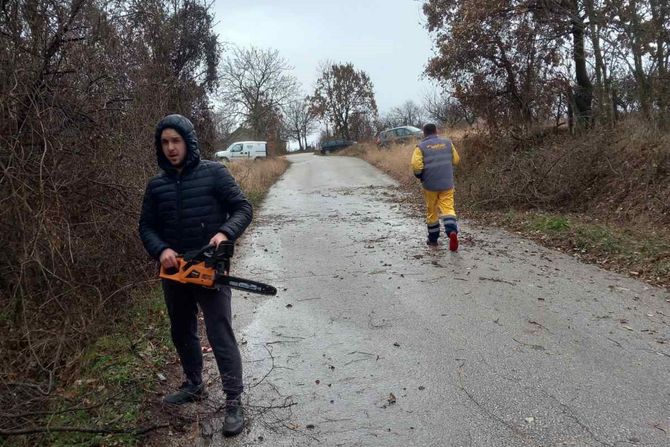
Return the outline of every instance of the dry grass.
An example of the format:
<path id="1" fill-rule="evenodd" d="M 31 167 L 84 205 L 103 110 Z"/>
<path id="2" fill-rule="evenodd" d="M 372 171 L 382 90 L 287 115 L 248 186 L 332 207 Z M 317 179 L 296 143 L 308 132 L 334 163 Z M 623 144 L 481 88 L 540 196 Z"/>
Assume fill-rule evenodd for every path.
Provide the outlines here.
<path id="1" fill-rule="evenodd" d="M 229 170 L 253 205 L 256 207 L 265 196 L 269 189 L 287 169 L 289 164 L 288 160 L 284 157 L 276 157 L 253 161 L 245 160 L 230 162 L 227 165 Z"/>
<path id="2" fill-rule="evenodd" d="M 410 145 L 393 145 L 388 148 L 378 149 L 376 145 L 369 143 L 365 143 L 356 145 L 338 152 L 337 155 L 352 156 L 357 156 L 367 161 L 390 175 L 402 184 L 407 186 L 416 184 L 417 182 L 411 170 L 410 163 L 412 153 L 414 146 Z"/>
<path id="3" fill-rule="evenodd" d="M 465 127 L 449 129 L 440 130 L 440 135 L 444 135 L 447 136 L 455 142 L 474 134 L 475 134 L 479 131 L 477 129 Z"/>
<path id="4" fill-rule="evenodd" d="M 413 186 L 417 185 L 417 181 L 412 172 L 410 165 L 410 160 L 416 144 L 396 144 L 386 148 L 380 148 L 372 143 L 362 143 L 337 152 L 338 155 L 351 156 L 357 156 L 364 159 L 390 175 L 395 179 L 405 186 Z M 452 139 L 460 153 L 460 148 L 459 144 L 461 140 L 473 134 L 473 130 L 466 128 L 458 128 L 456 129 L 445 129 L 439 134 L 448 136 Z"/>

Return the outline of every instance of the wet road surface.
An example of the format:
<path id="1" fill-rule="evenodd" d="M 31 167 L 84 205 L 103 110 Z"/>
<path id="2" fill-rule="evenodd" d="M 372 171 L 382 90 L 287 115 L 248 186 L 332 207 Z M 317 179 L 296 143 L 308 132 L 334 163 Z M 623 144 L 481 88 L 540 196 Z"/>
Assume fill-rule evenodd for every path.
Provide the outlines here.
<path id="1" fill-rule="evenodd" d="M 233 292 L 236 331 L 244 359 L 248 429 L 236 439 L 222 439 L 215 420 L 204 424 L 196 446 L 282 446 L 670 446 L 670 308 L 667 291 L 590 266 L 502 231 L 461 225 L 461 250 L 457 253 L 426 248 L 423 216 L 410 214 L 394 181 L 358 158 L 300 155 L 290 157 L 292 165 L 256 212 L 255 223 L 238 247 L 233 274 L 271 283 L 280 290 L 276 298 Z"/>

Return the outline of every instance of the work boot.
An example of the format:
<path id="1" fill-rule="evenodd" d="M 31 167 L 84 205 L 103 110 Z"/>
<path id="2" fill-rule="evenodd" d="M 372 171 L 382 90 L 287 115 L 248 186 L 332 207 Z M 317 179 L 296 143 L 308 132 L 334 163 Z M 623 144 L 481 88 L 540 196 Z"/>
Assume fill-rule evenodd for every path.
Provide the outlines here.
<path id="1" fill-rule="evenodd" d="M 451 232 L 450 232 L 448 236 L 449 238 L 449 250 L 452 251 L 457 251 L 459 243 L 458 240 L 457 232 L 453 231 Z"/>
<path id="2" fill-rule="evenodd" d="M 163 402 L 170 405 L 181 405 L 192 402 L 201 400 L 207 397 L 207 395 L 204 384 L 205 383 L 195 384 L 190 381 L 184 381 L 177 391 L 164 397 Z"/>
<path id="3" fill-rule="evenodd" d="M 435 240 L 427 239 L 426 244 L 431 247 L 438 247 L 439 245 L 437 240 Z"/>
<path id="4" fill-rule="evenodd" d="M 222 432 L 225 437 L 237 436 L 243 430 L 244 424 L 243 408 L 240 397 L 236 399 L 226 401 L 225 416 L 222 427 Z"/>

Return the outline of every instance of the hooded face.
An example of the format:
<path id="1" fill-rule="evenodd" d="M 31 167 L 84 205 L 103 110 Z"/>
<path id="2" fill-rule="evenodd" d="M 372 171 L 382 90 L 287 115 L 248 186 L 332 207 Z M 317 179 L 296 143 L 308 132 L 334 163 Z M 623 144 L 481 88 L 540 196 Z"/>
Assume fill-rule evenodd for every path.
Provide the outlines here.
<path id="1" fill-rule="evenodd" d="M 199 164 L 200 157 L 197 137 L 192 123 L 188 119 L 181 115 L 175 114 L 165 116 L 156 126 L 155 134 L 155 148 L 159 167 L 170 175 L 179 172 L 192 169 Z"/>
<path id="2" fill-rule="evenodd" d="M 175 129 L 169 128 L 165 128 L 161 133 L 160 138 L 160 142 L 163 153 L 172 166 L 178 168 L 183 166 L 187 151 L 187 147 L 186 143 L 180 134 Z"/>

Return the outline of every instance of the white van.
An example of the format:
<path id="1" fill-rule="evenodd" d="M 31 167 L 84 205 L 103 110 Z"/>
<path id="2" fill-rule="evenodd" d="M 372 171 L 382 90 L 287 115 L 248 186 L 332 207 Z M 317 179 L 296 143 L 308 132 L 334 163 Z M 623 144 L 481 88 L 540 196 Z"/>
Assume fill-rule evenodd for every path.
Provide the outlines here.
<path id="1" fill-rule="evenodd" d="M 215 157 L 220 160 L 224 161 L 228 161 L 242 159 L 249 159 L 253 160 L 267 157 L 267 143 L 264 141 L 243 141 L 241 142 L 236 142 L 232 144 L 225 150 L 216 152 Z"/>

